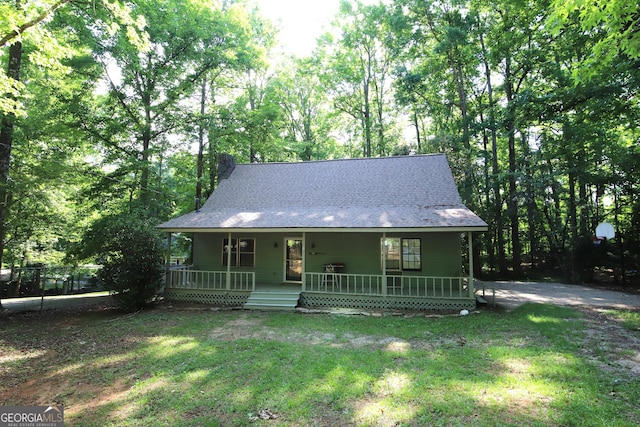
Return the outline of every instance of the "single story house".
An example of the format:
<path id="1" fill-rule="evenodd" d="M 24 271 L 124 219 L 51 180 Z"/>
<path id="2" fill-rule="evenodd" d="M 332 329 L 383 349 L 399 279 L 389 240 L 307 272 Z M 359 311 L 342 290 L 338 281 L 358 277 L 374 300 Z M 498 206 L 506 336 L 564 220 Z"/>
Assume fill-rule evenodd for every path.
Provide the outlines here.
<path id="1" fill-rule="evenodd" d="M 285 163 L 236 164 L 231 156 L 221 155 L 218 186 L 201 209 L 165 222 L 158 227 L 168 233 L 192 233 L 193 265 L 167 271 L 165 294 L 169 299 L 248 307 L 292 308 L 296 306 L 377 309 L 435 309 L 450 310 L 476 307 L 473 281 L 472 232 L 487 230 L 487 224 L 462 203 L 445 154 Z M 468 251 L 467 262 L 463 262 L 463 251 Z"/>

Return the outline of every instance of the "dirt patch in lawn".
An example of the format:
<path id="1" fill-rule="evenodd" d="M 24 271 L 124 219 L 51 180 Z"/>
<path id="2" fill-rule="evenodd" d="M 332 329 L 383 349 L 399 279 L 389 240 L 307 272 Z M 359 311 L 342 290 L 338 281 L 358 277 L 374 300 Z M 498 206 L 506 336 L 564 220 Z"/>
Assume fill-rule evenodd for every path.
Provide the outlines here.
<path id="1" fill-rule="evenodd" d="M 333 333 L 319 332 L 289 331 L 283 332 L 282 330 L 264 325 L 261 319 L 251 315 L 251 317 L 243 317 L 229 322 L 223 326 L 215 328 L 209 334 L 210 339 L 222 341 L 232 341 L 240 339 L 253 339 L 301 344 L 306 345 L 324 345 L 336 348 L 361 348 L 365 347 L 376 348 L 383 348 L 395 352 L 405 352 L 413 345 L 424 348 L 426 343 L 417 342 L 413 343 L 394 337 L 381 337 L 353 334 L 349 333 L 338 335 Z"/>
<path id="2" fill-rule="evenodd" d="M 579 309 L 584 315 L 584 320 L 586 324 L 584 343 L 580 352 L 603 369 L 612 372 L 618 372 L 636 377 L 640 376 L 640 331 L 627 329 L 622 324 L 621 319 L 617 319 L 605 310 L 588 307 L 580 307 Z"/>

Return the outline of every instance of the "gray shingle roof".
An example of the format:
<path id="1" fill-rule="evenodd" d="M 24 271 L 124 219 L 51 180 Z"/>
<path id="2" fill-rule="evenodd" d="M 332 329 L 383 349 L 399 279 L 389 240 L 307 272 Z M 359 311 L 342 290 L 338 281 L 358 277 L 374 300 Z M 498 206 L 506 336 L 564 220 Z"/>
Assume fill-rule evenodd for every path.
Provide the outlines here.
<path id="1" fill-rule="evenodd" d="M 193 231 L 211 229 L 241 229 L 258 228 L 271 229 L 294 228 L 312 229 L 319 228 L 463 228 L 486 229 L 486 223 L 462 204 L 445 155 L 422 155 L 290 163 L 271 163 L 239 164 L 228 179 L 222 180 L 199 212 L 193 212 L 161 224 L 159 228 L 174 231 Z"/>

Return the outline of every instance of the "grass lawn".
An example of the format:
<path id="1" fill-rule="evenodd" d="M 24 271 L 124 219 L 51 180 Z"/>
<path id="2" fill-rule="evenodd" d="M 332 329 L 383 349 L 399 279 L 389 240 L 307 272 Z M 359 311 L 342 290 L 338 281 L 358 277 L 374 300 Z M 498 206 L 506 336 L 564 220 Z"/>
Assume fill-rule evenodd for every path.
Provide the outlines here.
<path id="1" fill-rule="evenodd" d="M 529 304 L 510 312 L 483 311 L 466 316 L 427 317 L 420 313 L 407 316 L 352 316 L 234 311 L 220 311 L 163 304 L 158 308 L 127 316 L 112 309 L 83 312 L 52 311 L 0 316 L 0 405 L 65 404 L 65 424 L 69 426 L 427 426 L 640 426 L 640 316 L 633 312 L 588 310 Z"/>

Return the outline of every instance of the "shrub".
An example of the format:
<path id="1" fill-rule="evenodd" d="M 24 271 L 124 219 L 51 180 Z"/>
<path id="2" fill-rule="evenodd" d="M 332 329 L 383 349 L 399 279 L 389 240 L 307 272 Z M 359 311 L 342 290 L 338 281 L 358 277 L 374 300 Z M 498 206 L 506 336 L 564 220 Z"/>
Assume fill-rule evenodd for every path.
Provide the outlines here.
<path id="1" fill-rule="evenodd" d="M 162 249 L 163 245 L 159 234 L 149 219 L 131 214 L 124 215 L 120 214 L 103 218 L 94 223 L 84 237 L 82 248 L 82 257 L 95 256 L 102 267 L 98 274 L 98 278 L 103 282 L 106 288 L 115 291 L 114 295 L 120 306 L 131 310 L 142 307 L 150 302 L 161 285 L 164 261 Z"/>

